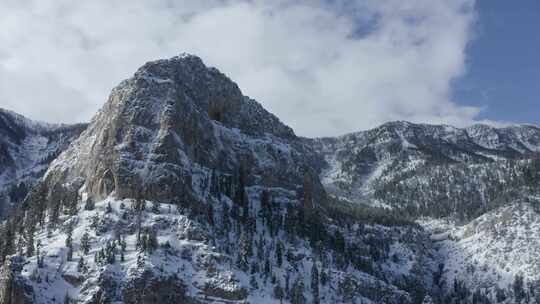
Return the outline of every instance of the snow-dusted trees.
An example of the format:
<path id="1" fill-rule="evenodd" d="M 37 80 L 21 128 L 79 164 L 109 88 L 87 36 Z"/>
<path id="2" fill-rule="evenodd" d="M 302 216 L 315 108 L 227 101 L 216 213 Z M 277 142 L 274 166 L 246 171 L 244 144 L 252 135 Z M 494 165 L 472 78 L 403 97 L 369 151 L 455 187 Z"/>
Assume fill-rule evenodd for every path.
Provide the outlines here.
<path id="1" fill-rule="evenodd" d="M 86 230 L 85 232 L 81 238 L 81 249 L 84 254 L 88 254 L 90 250 L 90 237 L 88 232 Z"/>
<path id="2" fill-rule="evenodd" d="M 27 239 L 26 244 L 26 253 L 27 257 L 30 257 L 34 255 L 34 249 L 35 251 L 34 242 L 34 237 L 35 227 L 33 224 L 30 228 L 29 226 L 26 232 L 27 237 L 25 238 Z"/>
<path id="3" fill-rule="evenodd" d="M 81 255 L 80 259 L 79 259 L 77 267 L 77 271 L 81 273 L 85 273 L 88 269 L 85 261 L 83 256 Z"/>
<path id="4" fill-rule="evenodd" d="M 151 228 L 148 228 L 140 234 L 139 238 L 138 238 L 136 246 L 142 252 L 147 252 L 151 254 L 158 248 L 157 231 Z"/>
<path id="5" fill-rule="evenodd" d="M 15 229 L 13 220 L 5 221 L 3 225 L 1 223 L 0 230 L 0 263 L 4 263 L 6 256 L 14 253 L 15 249 Z"/>
<path id="6" fill-rule="evenodd" d="M 243 233 L 240 239 L 239 249 L 238 254 L 236 266 L 246 272 L 249 268 L 249 259 L 252 257 L 253 253 L 252 241 L 251 236 L 247 233 Z"/>
<path id="7" fill-rule="evenodd" d="M 87 198 L 85 202 L 84 209 L 88 211 L 94 210 L 95 206 L 95 203 L 93 199 L 91 198 Z"/>
<path id="8" fill-rule="evenodd" d="M 525 298 L 526 294 L 524 284 L 524 280 L 522 275 L 519 274 L 514 277 L 514 280 L 512 286 L 516 303 L 519 303 Z"/>
<path id="9" fill-rule="evenodd" d="M 274 287 L 273 291 L 274 295 L 274 297 L 280 301 L 280 304 L 283 303 L 283 298 L 284 300 L 285 294 L 283 288 L 281 287 L 279 283 L 277 283 Z"/>
<path id="10" fill-rule="evenodd" d="M 116 263 L 116 258 L 117 250 L 116 243 L 112 241 L 107 241 L 106 245 L 100 250 L 95 254 L 94 259 L 95 263 L 99 265 L 112 264 Z"/>
<path id="11" fill-rule="evenodd" d="M 282 242 L 278 240 L 275 251 L 275 257 L 276 263 L 278 267 L 281 267 L 283 263 L 283 253 L 284 247 Z"/>
<path id="12" fill-rule="evenodd" d="M 311 278 L 311 288 L 313 300 L 313 304 L 318 304 L 320 303 L 319 284 L 319 272 L 316 263 L 314 262 L 312 267 Z"/>
<path id="13" fill-rule="evenodd" d="M 67 249 L 67 252 L 66 257 L 67 261 L 71 261 L 73 256 L 73 241 L 72 237 L 73 233 L 73 225 L 70 223 L 69 223 L 66 228 L 66 236 L 65 245 Z"/>
<path id="14" fill-rule="evenodd" d="M 291 304 L 302 304 L 306 303 L 306 299 L 304 293 L 304 284 L 303 279 L 300 277 L 295 280 L 295 281 L 291 288 L 290 293 L 290 300 Z"/>

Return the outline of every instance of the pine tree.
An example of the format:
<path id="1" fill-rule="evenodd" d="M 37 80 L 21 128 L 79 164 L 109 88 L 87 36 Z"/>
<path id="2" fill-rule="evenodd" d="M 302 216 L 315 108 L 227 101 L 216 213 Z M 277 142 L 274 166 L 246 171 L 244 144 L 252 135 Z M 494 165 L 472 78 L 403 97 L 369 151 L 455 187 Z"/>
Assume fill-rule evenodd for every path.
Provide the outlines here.
<path id="1" fill-rule="evenodd" d="M 523 276 L 519 274 L 514 277 L 514 281 L 512 285 L 514 292 L 514 296 L 516 303 L 520 303 L 522 299 L 526 298 L 525 297 L 524 282 Z"/>
<path id="2" fill-rule="evenodd" d="M 152 205 L 152 212 L 155 214 L 159 214 L 160 212 L 160 204 L 158 202 L 154 201 Z"/>
<path id="3" fill-rule="evenodd" d="M 213 196 L 219 198 L 217 199 L 221 199 L 221 194 L 219 182 L 219 178 L 217 174 L 215 169 L 212 169 L 211 176 L 210 192 Z"/>
<path id="4" fill-rule="evenodd" d="M 285 295 L 282 287 L 278 284 L 277 283 L 274 287 L 273 291 L 274 293 L 274 297 L 280 301 L 280 304 L 282 304 Z"/>
<path id="5" fill-rule="evenodd" d="M 1 248 L 2 250 L 0 258 L 2 263 L 5 261 L 6 256 L 13 254 L 14 250 L 15 234 L 13 228 L 13 224 L 11 221 L 7 221 L 4 225 L 3 232 L 3 236 L 0 240 L 2 244 Z"/>
<path id="6" fill-rule="evenodd" d="M 94 210 L 95 206 L 95 205 L 94 201 L 90 198 L 88 198 L 85 203 L 84 208 L 85 210 L 89 211 Z"/>
<path id="7" fill-rule="evenodd" d="M 38 240 L 36 246 L 36 255 L 38 263 L 38 268 L 39 266 L 39 258 L 41 254 L 41 242 L 42 241 Z"/>
<path id="8" fill-rule="evenodd" d="M 147 250 L 148 240 L 147 242 L 147 237 L 146 233 L 142 233 L 144 234 L 141 234 L 140 239 L 137 246 L 141 252 L 146 252 Z"/>
<path id="9" fill-rule="evenodd" d="M 88 254 L 90 250 L 90 239 L 89 235 L 87 231 L 85 231 L 85 232 L 81 238 L 81 248 L 84 254 Z"/>
<path id="10" fill-rule="evenodd" d="M 329 279 L 327 272 L 323 269 L 320 273 L 320 281 L 321 285 L 325 286 Z"/>
<path id="11" fill-rule="evenodd" d="M 250 215 L 250 201 L 249 201 L 246 196 L 243 201 L 244 202 L 242 206 L 242 222 L 245 226 L 246 225 L 249 223 Z"/>
<path id="12" fill-rule="evenodd" d="M 137 257 L 137 266 L 139 269 L 143 269 L 145 266 L 145 259 L 143 254 L 139 254 Z"/>
<path id="13" fill-rule="evenodd" d="M 42 241 L 38 240 L 36 246 L 36 250 L 37 264 L 38 268 L 43 268 L 43 264 L 41 262 L 41 242 Z"/>
<path id="14" fill-rule="evenodd" d="M 261 206 L 261 214 L 262 218 L 266 221 L 267 225 L 270 222 L 271 216 L 272 207 L 270 203 L 270 195 L 268 191 L 269 190 L 263 190 L 261 194 L 260 204 Z"/>
<path id="15" fill-rule="evenodd" d="M 73 243 L 72 239 L 73 227 L 71 223 L 67 226 L 67 230 L 66 232 L 67 236 L 65 242 L 65 243 L 67 250 L 67 257 L 66 255 L 67 261 L 71 261 L 73 256 Z"/>
<path id="16" fill-rule="evenodd" d="M 287 205 L 286 210 L 284 221 L 284 224 L 283 222 L 285 232 L 290 236 L 294 235 L 297 228 L 301 226 L 299 222 L 298 221 L 297 212 L 293 207 L 292 205 Z"/>
<path id="17" fill-rule="evenodd" d="M 114 242 L 108 241 L 105 248 L 105 259 L 108 264 L 114 264 L 116 261 L 116 246 Z"/>
<path id="18" fill-rule="evenodd" d="M 148 234 L 147 239 L 147 248 L 149 253 L 153 253 L 158 247 L 159 243 L 158 245 L 157 232 L 153 229 L 151 229 Z"/>
<path id="19" fill-rule="evenodd" d="M 238 253 L 237 262 L 237 266 L 242 270 L 246 272 L 248 270 L 249 264 L 249 259 L 252 255 L 252 246 L 251 241 L 247 235 L 247 233 L 245 233 L 241 235 L 239 247 L 240 246 Z"/>
<path id="20" fill-rule="evenodd" d="M 279 239 L 276 246 L 275 253 L 276 263 L 278 267 L 281 267 L 283 263 L 283 245 Z"/>
<path id="21" fill-rule="evenodd" d="M 316 263 L 314 262 L 312 267 L 311 280 L 311 287 L 313 298 L 313 303 L 315 304 L 319 304 L 320 302 L 319 289 L 319 272 Z"/>
<path id="22" fill-rule="evenodd" d="M 251 275 L 250 278 L 250 286 L 252 290 L 255 290 L 259 288 L 257 280 L 255 275 Z"/>
<path id="23" fill-rule="evenodd" d="M 63 303 L 66 304 L 71 304 L 72 302 L 68 292 L 65 293 L 67 294 L 65 294 Z"/>
<path id="24" fill-rule="evenodd" d="M 120 236 L 119 244 L 120 246 L 120 254 L 121 262 L 124 262 L 125 258 L 125 252 L 127 245 L 126 240 L 125 242 L 125 237 Z"/>
<path id="25" fill-rule="evenodd" d="M 270 260 L 271 259 L 267 258 L 265 259 L 264 274 L 266 279 L 270 274 L 271 272 L 271 267 Z"/>
<path id="26" fill-rule="evenodd" d="M 81 256 L 78 263 L 78 267 L 77 268 L 78 272 L 83 273 L 85 273 L 87 269 L 85 261 L 83 256 Z"/>
<path id="27" fill-rule="evenodd" d="M 56 225 L 58 222 L 60 214 L 60 202 L 56 201 L 53 201 L 51 204 L 49 215 L 49 229 L 53 229 L 56 228 Z"/>
<path id="28" fill-rule="evenodd" d="M 306 303 L 306 300 L 304 294 L 304 284 L 302 279 L 301 278 L 297 278 L 291 290 L 290 301 L 291 299 L 291 304 L 302 304 Z"/>
<path id="29" fill-rule="evenodd" d="M 214 226 L 214 211 L 212 205 L 208 205 L 207 212 L 207 220 L 210 225 L 210 226 Z"/>
<path id="30" fill-rule="evenodd" d="M 67 205 L 67 214 L 71 216 L 73 216 L 77 214 L 78 210 L 77 206 L 78 198 L 77 198 L 72 201 L 72 202 Z"/>
<path id="31" fill-rule="evenodd" d="M 229 206 L 226 204 L 223 205 L 222 216 L 222 220 L 221 220 L 224 233 L 224 234 L 228 234 L 230 230 L 230 221 Z"/>
<path id="32" fill-rule="evenodd" d="M 290 292 L 290 271 L 291 270 L 287 269 L 285 275 L 285 292 L 287 295 L 288 296 Z"/>
<path id="33" fill-rule="evenodd" d="M 339 253 L 344 253 L 345 251 L 345 240 L 342 234 L 339 230 L 336 230 L 334 235 L 333 242 L 333 246 L 335 250 Z"/>
<path id="34" fill-rule="evenodd" d="M 28 229 L 27 236 L 27 241 L 26 246 L 27 244 L 26 253 L 27 257 L 30 257 L 34 255 L 34 249 L 35 251 L 34 244 L 34 227 L 33 225 Z"/>

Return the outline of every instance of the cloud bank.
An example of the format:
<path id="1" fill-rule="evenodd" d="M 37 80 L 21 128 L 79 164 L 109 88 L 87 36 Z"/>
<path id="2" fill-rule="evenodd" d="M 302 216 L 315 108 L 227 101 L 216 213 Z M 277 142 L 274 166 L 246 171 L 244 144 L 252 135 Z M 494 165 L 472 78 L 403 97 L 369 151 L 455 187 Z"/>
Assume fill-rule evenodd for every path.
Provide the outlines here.
<path id="1" fill-rule="evenodd" d="M 174 56 L 182 52 L 193 53 L 202 57 L 206 64 L 215 66 L 235 80 L 246 95 L 253 97 L 295 129 L 298 134 L 308 136 L 334 135 L 369 128 L 389 120 L 403 120 L 464 125 L 474 122 L 481 109 L 459 105 L 451 99 L 451 82 L 466 71 L 465 48 L 471 37 L 471 28 L 475 19 L 474 0 L 352 0 L 348 1 L 316 0 L 228 0 L 155 0 L 106 0 L 84 1 L 58 0 L 1 0 L 0 5 L 0 105 L 37 119 L 55 122 L 87 121 L 105 101 L 111 88 L 130 75 L 146 61 Z"/>

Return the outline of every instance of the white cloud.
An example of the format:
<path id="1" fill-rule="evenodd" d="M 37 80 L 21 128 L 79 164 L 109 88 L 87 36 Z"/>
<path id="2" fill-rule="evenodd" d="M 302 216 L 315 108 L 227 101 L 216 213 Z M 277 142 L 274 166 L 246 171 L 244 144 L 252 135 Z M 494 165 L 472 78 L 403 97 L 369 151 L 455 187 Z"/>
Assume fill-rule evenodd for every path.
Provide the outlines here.
<path id="1" fill-rule="evenodd" d="M 245 93 L 259 101 L 302 135 L 314 136 L 333 135 L 368 128 L 389 120 L 406 120 L 463 125 L 474 121 L 480 108 L 459 106 L 451 100 L 451 81 L 465 72 L 465 50 L 474 20 L 473 0 L 359 0 L 341 1 L 277 0 L 273 1 L 213 0 L 170 1 L 116 0 L 77 1 L 65 0 L 0 0 L 0 105 L 42 120 L 69 122 L 87 120 L 105 101 L 110 89 L 148 60 L 170 57 L 185 51 L 200 55 L 206 63 L 217 67 L 236 81 Z"/>

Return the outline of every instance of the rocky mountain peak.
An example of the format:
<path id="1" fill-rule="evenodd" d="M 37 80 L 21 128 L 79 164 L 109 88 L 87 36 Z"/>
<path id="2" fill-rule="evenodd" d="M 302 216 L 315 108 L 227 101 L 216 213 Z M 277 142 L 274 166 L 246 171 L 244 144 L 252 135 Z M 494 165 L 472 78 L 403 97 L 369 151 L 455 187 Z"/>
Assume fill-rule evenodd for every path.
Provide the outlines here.
<path id="1" fill-rule="evenodd" d="M 193 164 L 231 175 L 236 174 L 240 167 L 245 168 L 249 181 L 261 179 L 269 183 L 287 184 L 293 188 L 302 177 L 301 169 L 317 156 L 295 136 L 293 131 L 255 101 L 243 95 L 237 85 L 217 69 L 207 67 L 199 57 L 184 54 L 173 58 L 149 62 L 144 65 L 130 78 L 124 81 L 114 89 L 105 105 L 92 120 L 88 128 L 76 142 L 52 164 L 46 176 L 46 181 L 50 186 L 65 183 L 73 183 L 73 189 L 78 189 L 83 183 L 88 194 L 97 199 L 103 199 L 113 192 L 118 197 L 145 197 L 162 201 L 189 195 Z"/>
<path id="2" fill-rule="evenodd" d="M 282 123 L 272 114 L 268 112 L 257 102 L 243 95 L 237 84 L 215 68 L 206 66 L 200 57 L 185 53 L 180 56 L 149 62 L 138 69 L 133 78 L 120 85 L 120 87 L 126 85 L 132 88 L 137 87 L 148 95 L 155 94 L 155 98 L 161 96 L 164 87 L 169 86 L 173 89 L 177 95 L 175 99 L 177 103 L 184 99 L 190 102 L 200 111 L 207 114 L 210 119 L 219 122 L 228 128 L 237 128 L 246 133 L 260 135 L 266 133 L 271 133 L 277 136 L 294 137 L 294 132 Z"/>

